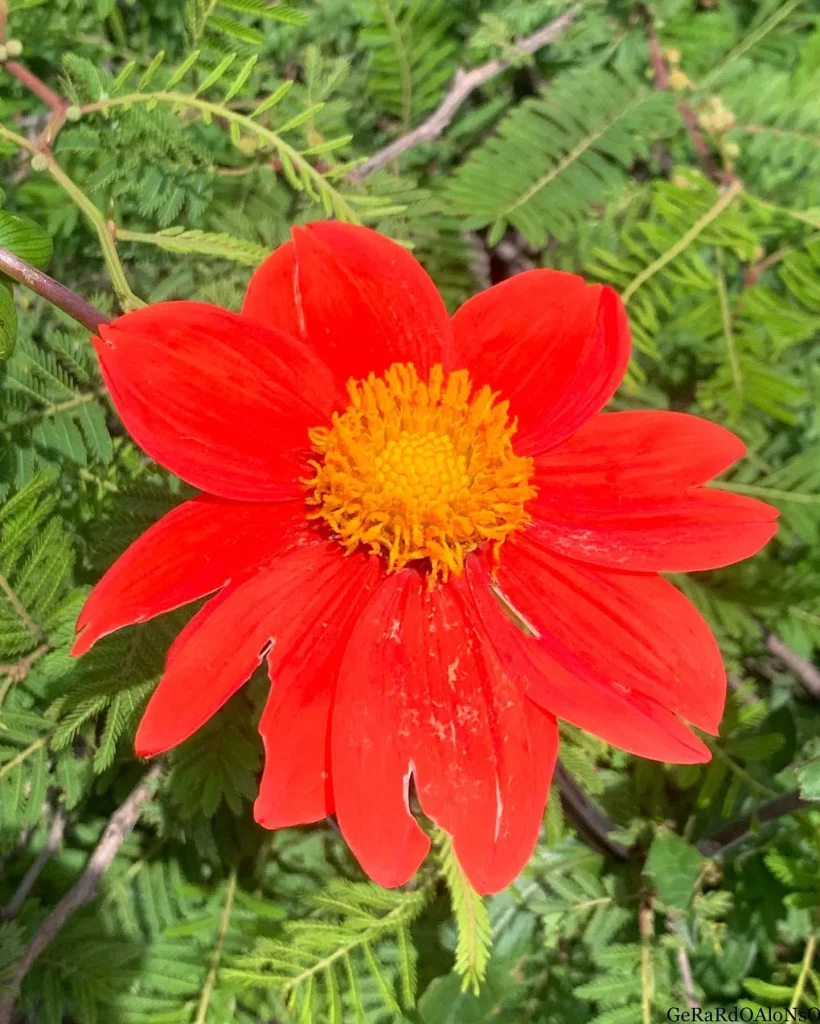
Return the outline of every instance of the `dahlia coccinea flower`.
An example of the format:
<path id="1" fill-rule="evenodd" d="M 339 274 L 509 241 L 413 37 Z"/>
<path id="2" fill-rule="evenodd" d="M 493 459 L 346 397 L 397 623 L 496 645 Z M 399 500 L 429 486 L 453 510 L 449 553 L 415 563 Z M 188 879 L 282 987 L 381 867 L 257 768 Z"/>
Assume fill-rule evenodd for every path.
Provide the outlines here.
<path id="1" fill-rule="evenodd" d="M 559 717 L 639 756 L 680 763 L 706 761 L 709 751 L 685 723 L 716 733 L 724 702 L 725 676 L 716 642 L 698 612 L 658 572 L 712 569 L 752 555 L 774 535 L 776 511 L 763 503 L 703 485 L 744 454 L 742 442 L 722 427 L 686 414 L 646 411 L 600 414 L 624 375 L 631 349 L 626 315 L 616 292 L 567 273 L 534 269 L 477 295 L 450 318 L 429 276 L 406 250 L 370 230 L 334 222 L 302 227 L 255 272 L 240 315 L 198 302 L 160 302 L 100 327 L 95 343 L 106 383 L 126 428 L 149 455 L 204 493 L 169 513 L 131 546 L 94 589 L 78 620 L 77 655 L 109 632 L 214 593 L 176 639 L 136 735 L 137 754 L 149 757 L 181 743 L 207 721 L 266 659 L 272 686 L 259 726 L 267 755 L 254 815 L 267 828 L 313 822 L 333 813 L 364 871 L 387 887 L 408 881 L 430 845 L 408 806 L 411 779 L 423 812 L 451 837 L 460 863 L 479 892 L 500 890 L 520 872 L 536 842 L 557 752 Z"/>

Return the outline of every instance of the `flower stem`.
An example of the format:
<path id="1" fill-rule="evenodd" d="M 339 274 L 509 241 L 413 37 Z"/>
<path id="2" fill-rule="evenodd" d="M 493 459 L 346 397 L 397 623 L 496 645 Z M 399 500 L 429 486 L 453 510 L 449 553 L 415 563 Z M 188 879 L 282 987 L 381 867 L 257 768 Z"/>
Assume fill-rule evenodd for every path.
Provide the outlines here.
<path id="1" fill-rule="evenodd" d="M 117 252 L 112 231 L 109 222 L 91 200 L 64 171 L 56 161 L 49 151 L 43 151 L 28 139 L 0 124 L 0 137 L 5 139 L 38 158 L 44 168 L 86 216 L 96 232 L 113 286 L 123 310 L 127 311 L 142 307 L 146 304 L 131 290 Z"/>
<path id="2" fill-rule="evenodd" d="M 816 944 L 816 936 L 813 932 L 809 938 L 806 947 L 799 977 L 790 1002 L 789 1011 L 797 1010 L 802 999 L 805 988 L 806 980 L 815 954 Z"/>

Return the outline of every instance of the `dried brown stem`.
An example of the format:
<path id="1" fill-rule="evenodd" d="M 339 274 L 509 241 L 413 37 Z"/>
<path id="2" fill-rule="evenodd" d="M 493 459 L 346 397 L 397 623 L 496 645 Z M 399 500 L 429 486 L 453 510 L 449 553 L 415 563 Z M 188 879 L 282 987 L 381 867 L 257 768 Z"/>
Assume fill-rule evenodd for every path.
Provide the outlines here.
<path id="1" fill-rule="evenodd" d="M 533 54 L 559 37 L 575 18 L 575 9 L 571 8 L 563 14 L 531 35 L 518 41 L 511 56 L 506 58 L 498 58 L 468 72 L 459 68 L 446 95 L 437 109 L 424 121 L 414 129 L 401 136 L 357 167 L 349 175 L 350 180 L 358 182 L 380 169 L 422 141 L 431 141 L 439 137 L 453 119 L 457 111 L 473 92 L 510 67 L 517 58 Z"/>
<path id="2" fill-rule="evenodd" d="M 6 664 L 0 664 L 0 675 L 4 675 L 9 677 L 15 682 L 22 681 L 27 676 L 33 665 L 43 657 L 51 649 L 49 644 L 44 642 L 28 655 L 17 662 Z"/>
<path id="3" fill-rule="evenodd" d="M 90 331 L 95 332 L 100 324 L 111 322 L 111 318 L 105 315 L 68 288 L 6 249 L 0 247 L 0 271 L 31 290 L 62 310 Z"/>
<path id="4" fill-rule="evenodd" d="M 54 91 L 26 66 L 17 61 L 6 61 L 3 66 L 8 73 L 19 81 L 35 96 L 47 105 L 50 111 L 50 116 L 46 125 L 36 142 L 37 148 L 44 151 L 50 149 L 56 136 L 66 119 L 66 114 L 70 105 L 69 101 Z"/>
<path id="5" fill-rule="evenodd" d="M 164 767 L 163 762 L 157 760 L 146 773 L 141 781 L 112 816 L 79 879 L 42 922 L 11 973 L 0 996 L 0 1024 L 10 1024 L 16 997 L 23 979 L 41 954 L 53 940 L 74 912 L 94 898 L 100 879 L 111 863 L 125 840 L 134 828 L 144 806 L 152 797 L 155 785 Z"/>
<path id="6" fill-rule="evenodd" d="M 7 905 L 0 912 L 0 920 L 11 920 L 16 916 L 47 862 L 57 851 L 61 845 L 66 823 L 66 813 L 64 805 L 60 805 L 54 813 L 44 846 L 21 881 L 15 893 Z"/>
<path id="7" fill-rule="evenodd" d="M 805 688 L 814 697 L 820 700 L 820 670 L 811 662 L 788 647 L 782 639 L 775 634 L 769 633 L 766 637 L 765 642 L 767 650 L 798 678 Z"/>
<path id="8" fill-rule="evenodd" d="M 23 681 L 27 676 L 34 664 L 47 653 L 51 650 L 50 644 L 44 641 L 31 653 L 17 662 L 5 664 L 0 664 L 0 677 L 6 677 L 0 684 L 0 707 L 1 707 L 10 689 L 16 684 Z"/>
<path id="9" fill-rule="evenodd" d="M 701 1003 L 697 995 L 690 962 L 681 927 L 682 922 L 680 913 L 672 912 L 667 915 L 667 929 L 679 939 L 680 943 L 677 949 L 676 954 L 685 1001 L 689 1009 L 701 1008 Z"/>
<path id="10" fill-rule="evenodd" d="M 750 813 L 742 816 L 729 823 L 711 838 L 702 840 L 696 844 L 701 853 L 706 856 L 713 857 L 723 853 L 726 849 L 750 835 L 754 826 L 775 820 L 781 817 L 812 808 L 820 807 L 817 803 L 806 800 L 795 790 L 778 796 Z"/>
<path id="11" fill-rule="evenodd" d="M 700 129 L 696 113 L 686 102 L 680 101 L 677 105 L 677 110 L 695 149 L 702 168 L 708 177 L 719 184 L 725 184 L 728 178 L 716 165 L 708 145 Z M 649 58 L 653 69 L 655 89 L 666 91 L 670 89 L 670 74 L 661 46 L 656 33 L 652 13 L 644 4 L 642 10 L 645 26 Z"/>
<path id="12" fill-rule="evenodd" d="M 555 769 L 554 782 L 561 795 L 563 809 L 567 817 L 574 825 L 582 840 L 600 852 L 622 861 L 630 859 L 630 850 L 622 844 L 610 838 L 609 833 L 615 829 L 615 825 L 601 809 L 597 807 L 577 784 L 560 760 Z"/>

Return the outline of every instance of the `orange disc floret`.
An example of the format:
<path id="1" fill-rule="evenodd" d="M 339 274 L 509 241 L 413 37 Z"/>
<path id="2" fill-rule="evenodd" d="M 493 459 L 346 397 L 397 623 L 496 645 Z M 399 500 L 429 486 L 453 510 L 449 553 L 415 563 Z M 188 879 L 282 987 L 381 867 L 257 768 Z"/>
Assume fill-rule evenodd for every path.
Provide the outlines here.
<path id="1" fill-rule="evenodd" d="M 440 363 L 432 368 L 428 382 L 421 381 L 413 364 L 395 363 L 382 375 L 348 383 L 350 403 L 345 411 L 334 415 L 331 427 L 310 430 L 310 439 L 318 458 L 311 462 L 316 474 L 304 483 L 311 489 L 307 502 L 317 507 L 310 517 L 324 519 L 348 551 L 361 544 L 386 558 L 388 571 L 399 570 L 412 561 L 429 560 L 431 583 L 463 572 L 465 555 L 488 542 L 496 553 L 508 534 L 525 526 L 529 519 L 525 504 L 535 496 L 532 459 L 516 455 L 513 444 L 517 421 L 509 419 L 507 402 L 497 402 L 497 394 L 486 386 L 474 391 L 466 369 L 445 374 Z"/>

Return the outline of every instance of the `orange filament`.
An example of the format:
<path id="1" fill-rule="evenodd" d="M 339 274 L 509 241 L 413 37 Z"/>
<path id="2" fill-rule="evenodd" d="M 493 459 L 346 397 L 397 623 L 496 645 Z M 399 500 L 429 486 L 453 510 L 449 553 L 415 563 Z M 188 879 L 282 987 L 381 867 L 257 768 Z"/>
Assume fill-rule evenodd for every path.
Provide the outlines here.
<path id="1" fill-rule="evenodd" d="M 524 504 L 534 496 L 532 459 L 516 456 L 512 444 L 517 421 L 508 422 L 508 402 L 495 403 L 497 396 L 486 385 L 471 396 L 472 386 L 466 369 L 444 375 L 442 365 L 433 366 L 428 383 L 420 381 L 413 364 L 392 364 L 383 376 L 348 382 L 350 404 L 342 414 L 334 414 L 331 427 L 314 427 L 309 436 L 318 458 L 310 463 L 316 474 L 304 483 L 312 489 L 307 502 L 318 507 L 309 516 L 324 519 L 348 552 L 361 544 L 386 557 L 388 571 L 396 571 L 416 560 L 428 559 L 431 567 L 430 584 L 463 571 L 466 554 L 489 542 L 496 554 L 508 534 L 530 521 Z"/>

